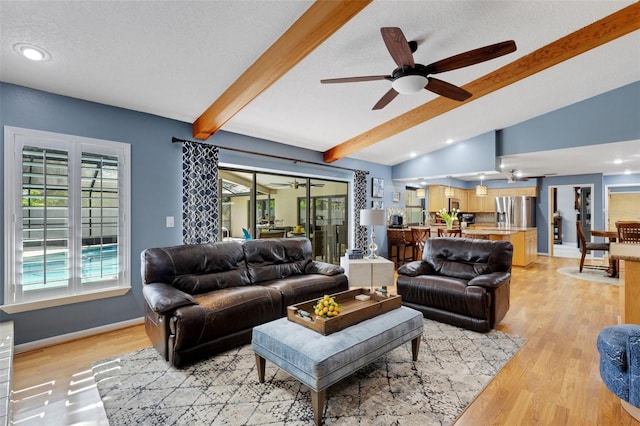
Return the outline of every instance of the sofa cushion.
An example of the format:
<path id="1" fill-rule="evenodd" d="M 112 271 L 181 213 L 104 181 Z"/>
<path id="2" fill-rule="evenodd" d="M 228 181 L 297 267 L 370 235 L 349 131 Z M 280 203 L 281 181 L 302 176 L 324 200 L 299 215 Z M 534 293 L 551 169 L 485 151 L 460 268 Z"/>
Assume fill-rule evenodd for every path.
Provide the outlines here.
<path id="1" fill-rule="evenodd" d="M 196 305 L 184 306 L 176 309 L 173 316 L 173 320 L 170 324 L 172 334 L 175 334 L 175 345 L 174 350 L 178 351 L 194 347 L 204 343 L 282 317 L 281 295 L 277 290 L 260 286 L 245 286 L 219 290 L 195 296 Z"/>
<path id="2" fill-rule="evenodd" d="M 321 297 L 327 294 L 331 294 L 348 290 L 348 283 L 346 275 L 342 274 L 337 276 L 327 276 L 319 274 L 307 274 L 298 276 L 291 276 L 285 279 L 280 279 L 263 282 L 260 285 L 276 289 L 282 294 L 284 311 L 282 315 L 286 315 L 286 307 L 295 304 Z"/>
<path id="3" fill-rule="evenodd" d="M 227 241 L 207 244 L 185 245 L 163 248 L 155 248 L 144 250 L 141 255 L 142 275 L 144 284 L 156 282 L 169 283 L 176 288 L 189 294 L 200 294 L 223 288 L 242 286 L 251 284 L 244 259 L 242 243 L 234 241 Z"/>
<path id="4" fill-rule="evenodd" d="M 306 266 L 312 259 L 312 249 L 310 241 L 305 238 L 269 238 L 267 239 L 261 239 L 245 241 L 243 245 L 250 280 L 253 284 L 272 280 L 285 278 L 291 276 L 304 274 Z"/>

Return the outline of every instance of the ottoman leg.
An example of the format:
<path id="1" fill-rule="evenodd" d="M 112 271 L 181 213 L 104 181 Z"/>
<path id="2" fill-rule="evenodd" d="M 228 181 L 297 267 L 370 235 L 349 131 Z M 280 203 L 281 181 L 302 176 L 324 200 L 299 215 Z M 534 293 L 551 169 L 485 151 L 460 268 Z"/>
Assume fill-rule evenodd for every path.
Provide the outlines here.
<path id="1" fill-rule="evenodd" d="M 322 419 L 324 408 L 326 393 L 326 389 L 324 389 L 319 391 L 315 391 L 311 390 L 311 398 L 312 406 L 314 414 L 314 421 L 316 426 L 320 426 L 322 423 Z"/>
<path id="2" fill-rule="evenodd" d="M 412 345 L 412 355 L 413 361 L 417 361 L 418 357 L 419 348 L 421 339 L 422 336 L 417 337 L 411 341 Z"/>
<path id="3" fill-rule="evenodd" d="M 258 375 L 258 378 L 260 383 L 264 383 L 265 369 L 265 358 L 262 357 L 257 354 L 255 354 L 256 363 Z"/>

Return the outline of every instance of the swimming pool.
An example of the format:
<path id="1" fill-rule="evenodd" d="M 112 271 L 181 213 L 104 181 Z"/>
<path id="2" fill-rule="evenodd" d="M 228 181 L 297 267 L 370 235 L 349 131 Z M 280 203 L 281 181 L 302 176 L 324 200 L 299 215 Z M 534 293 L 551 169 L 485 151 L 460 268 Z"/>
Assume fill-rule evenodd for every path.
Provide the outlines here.
<path id="1" fill-rule="evenodd" d="M 68 250 L 57 250 L 46 255 L 46 262 L 44 254 L 24 255 L 22 284 L 30 289 L 47 288 L 58 286 L 67 286 L 70 276 Z M 81 271 L 83 283 L 118 278 L 118 245 L 110 245 L 110 246 L 89 247 L 82 249 Z"/>

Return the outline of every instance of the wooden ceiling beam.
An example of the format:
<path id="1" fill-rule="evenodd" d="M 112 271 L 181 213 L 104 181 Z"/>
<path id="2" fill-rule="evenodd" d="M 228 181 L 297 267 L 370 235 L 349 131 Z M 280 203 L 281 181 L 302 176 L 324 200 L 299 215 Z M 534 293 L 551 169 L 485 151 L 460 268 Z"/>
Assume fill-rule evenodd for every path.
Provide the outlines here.
<path id="1" fill-rule="evenodd" d="M 193 123 L 192 131 L 194 138 L 205 140 L 218 130 L 229 120 L 256 97 L 286 73 L 370 3 L 373 0 L 361 0 L 333 1 L 319 0 L 314 2 L 296 22 L 273 44 Z"/>
<path id="2" fill-rule="evenodd" d="M 547 45 L 467 84 L 463 88 L 474 95 L 466 101 L 459 102 L 443 97 L 439 97 L 348 140 L 324 152 L 324 161 L 330 163 L 350 155 L 415 126 L 530 76 L 632 32 L 640 29 L 640 3 L 637 2 Z M 606 64 L 601 64 L 604 68 L 606 71 Z"/>

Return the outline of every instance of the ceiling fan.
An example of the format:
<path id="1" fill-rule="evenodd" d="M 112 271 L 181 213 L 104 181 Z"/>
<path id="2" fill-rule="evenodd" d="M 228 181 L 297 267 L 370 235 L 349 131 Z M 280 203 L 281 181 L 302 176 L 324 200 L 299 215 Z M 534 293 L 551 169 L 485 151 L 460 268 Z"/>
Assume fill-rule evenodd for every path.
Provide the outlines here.
<path id="1" fill-rule="evenodd" d="M 464 101 L 473 95 L 465 90 L 450 83 L 431 77 L 430 75 L 462 68 L 496 58 L 515 51 L 517 46 L 513 40 L 503 42 L 479 48 L 446 58 L 428 65 L 416 64 L 412 55 L 417 49 L 417 42 L 413 41 L 408 42 L 400 28 L 394 27 L 382 27 L 381 31 L 382 37 L 391 56 L 398 66 L 390 75 L 383 75 L 325 79 L 321 80 L 321 84 L 360 82 L 378 80 L 388 80 L 392 82 L 392 88 L 374 105 L 373 110 L 382 109 L 394 99 L 399 94 L 413 94 L 425 89 L 442 96 L 459 101 Z"/>
<path id="2" fill-rule="evenodd" d="M 279 187 L 289 187 L 295 189 L 301 188 L 305 188 L 308 184 L 305 182 L 298 182 L 298 181 L 294 179 L 294 181 L 286 182 L 274 182 L 270 183 L 270 186 Z M 310 187 L 322 187 L 325 185 L 322 183 L 311 183 Z"/>
<path id="3" fill-rule="evenodd" d="M 557 174 L 556 173 L 552 173 L 544 175 L 536 176 L 522 176 L 522 172 L 514 169 L 513 169 L 511 170 L 510 170 L 507 176 L 507 183 L 513 183 L 523 181 L 527 181 L 530 179 L 535 179 L 544 178 L 553 175 Z"/>

